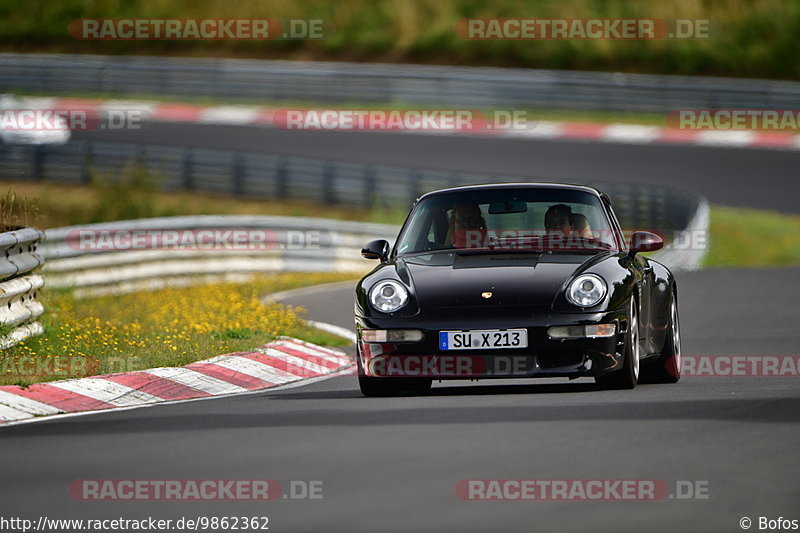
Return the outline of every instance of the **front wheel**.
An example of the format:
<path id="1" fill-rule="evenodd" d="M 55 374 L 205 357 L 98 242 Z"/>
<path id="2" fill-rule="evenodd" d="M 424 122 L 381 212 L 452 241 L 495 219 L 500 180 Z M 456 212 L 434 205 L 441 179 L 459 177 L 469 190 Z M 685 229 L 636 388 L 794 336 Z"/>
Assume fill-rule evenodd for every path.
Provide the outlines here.
<path id="1" fill-rule="evenodd" d="M 670 313 L 667 335 L 661 353 L 657 360 L 650 365 L 643 369 L 643 378 L 649 383 L 675 383 L 679 381 L 681 369 L 681 349 L 680 330 L 676 299 L 674 295 L 670 298 L 669 315 Z"/>
<path id="2" fill-rule="evenodd" d="M 596 383 L 603 389 L 631 389 L 637 386 L 639 376 L 640 362 L 638 312 L 635 299 L 631 297 L 630 317 L 628 323 L 628 329 L 626 333 L 624 349 L 624 359 L 622 368 L 618 370 L 595 378 Z"/>

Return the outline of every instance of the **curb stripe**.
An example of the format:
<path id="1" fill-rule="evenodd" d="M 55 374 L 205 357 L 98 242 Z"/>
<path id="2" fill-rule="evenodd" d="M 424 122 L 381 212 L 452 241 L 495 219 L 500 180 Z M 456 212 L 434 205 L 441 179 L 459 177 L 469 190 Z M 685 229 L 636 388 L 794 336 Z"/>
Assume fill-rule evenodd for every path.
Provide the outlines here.
<path id="1" fill-rule="evenodd" d="M 659 135 L 655 141 L 666 144 L 694 144 L 696 143 L 699 132 L 692 130 L 678 130 L 663 128 L 659 131 Z"/>
<path id="2" fill-rule="evenodd" d="M 276 348 L 283 346 L 311 355 L 325 358 L 341 365 L 348 365 L 352 363 L 344 353 L 331 351 L 323 349 L 315 345 L 307 345 L 297 341 L 285 339 L 281 339 L 265 346 L 259 347 L 259 349 Z"/>
<path id="3" fill-rule="evenodd" d="M 174 381 L 150 374 L 146 372 L 131 372 L 129 373 L 114 374 L 99 377 L 152 395 L 165 400 L 177 400 L 202 397 L 210 397 L 211 394 L 181 384 Z"/>
<path id="4" fill-rule="evenodd" d="M 328 372 L 316 372 L 310 369 L 301 367 L 291 363 L 280 357 L 276 357 L 262 352 L 259 361 L 275 369 L 294 375 L 296 379 L 314 377 L 325 374 Z"/>
<path id="5" fill-rule="evenodd" d="M 263 360 L 269 365 L 303 377 L 312 377 L 320 375 L 327 374 L 329 370 L 317 364 L 302 358 L 296 357 L 276 349 L 272 348 L 267 348 L 260 352 L 266 357 Z"/>
<path id="6" fill-rule="evenodd" d="M 239 392 L 244 392 L 248 390 L 238 386 L 195 371 L 182 367 L 167 367 L 145 370 L 145 372 L 174 381 L 183 385 L 194 388 L 213 395 L 221 395 Z"/>
<path id="7" fill-rule="evenodd" d="M 60 388 L 54 387 L 49 384 L 44 383 L 32 385 L 26 389 L 15 390 L 15 394 L 41 402 L 48 404 L 62 411 L 68 412 L 79 411 L 107 409 L 116 407 L 112 404 L 102 401 L 77 393 Z"/>
<path id="8" fill-rule="evenodd" d="M 658 139 L 660 131 L 660 127 L 650 126 L 645 126 L 621 124 L 613 124 L 605 128 L 603 135 L 604 140 L 610 141 L 650 143 Z"/>
<path id="9" fill-rule="evenodd" d="M 239 394 L 279 387 L 334 374 L 354 367 L 344 353 L 287 337 L 258 348 L 259 351 L 230 353 L 179 367 L 169 367 L 111 374 L 37 384 L 24 388 L 14 385 L 0 386 L 0 426 L 39 420 L 38 416 L 64 416 L 71 413 L 100 411 L 115 408 L 133 408 L 162 402 L 203 399 L 220 395 Z"/>
<path id="10" fill-rule="evenodd" d="M 250 124 L 254 122 L 259 115 L 259 108 L 255 107 L 241 106 L 220 106 L 218 107 L 212 107 L 204 108 L 198 121 L 202 123 L 211 124 L 229 124 L 233 125 L 242 124 Z"/>
<path id="11" fill-rule="evenodd" d="M 703 145 L 718 145 L 741 146 L 751 145 L 755 138 L 753 132 L 741 130 L 730 131 L 726 130 L 716 131 L 717 130 L 698 131 L 697 139 L 697 143 Z"/>
<path id="12" fill-rule="evenodd" d="M 560 136 L 566 138 L 591 139 L 600 139 L 604 138 L 606 129 L 609 127 L 601 124 L 585 123 L 563 123 L 560 133 Z"/>
<path id="13" fill-rule="evenodd" d="M 51 405 L 27 398 L 4 390 L 0 390 L 0 405 L 4 405 L 13 409 L 17 409 L 33 415 L 52 415 L 62 412 Z"/>
<path id="14" fill-rule="evenodd" d="M 123 407 L 145 403 L 153 403 L 159 401 L 160 398 L 108 380 L 89 377 L 76 380 L 71 380 L 52 382 L 49 385 L 105 402 L 114 406 Z"/>
<path id="15" fill-rule="evenodd" d="M 185 367 L 201 373 L 250 390 L 270 387 L 276 385 L 276 383 L 263 380 L 259 378 L 211 363 L 193 363 Z"/>
<path id="16" fill-rule="evenodd" d="M 341 366 L 339 362 L 324 357 L 313 355 L 311 355 L 285 345 L 278 345 L 270 348 L 270 349 L 279 351 L 288 355 L 308 361 L 317 365 L 322 369 L 333 370 Z"/>
<path id="17" fill-rule="evenodd" d="M 268 345 L 272 346 L 273 344 L 297 346 L 301 349 L 307 350 L 311 353 L 318 354 L 327 354 L 337 358 L 347 360 L 346 354 L 342 351 L 306 342 L 299 339 L 288 337 L 280 337 Z"/>
<path id="18" fill-rule="evenodd" d="M 742 148 L 752 147 L 765 149 L 800 150 L 800 134 L 790 132 L 743 130 L 683 130 L 662 126 L 653 126 L 626 124 L 605 124 L 582 122 L 562 122 L 540 121 L 531 123 L 523 129 L 508 129 L 477 131 L 441 131 L 407 132 L 446 135 L 455 134 L 518 138 L 581 140 L 638 144 L 685 144 Z M 150 119 L 157 121 L 170 122 L 242 125 L 259 125 L 263 127 L 276 127 L 275 120 L 276 108 L 231 105 L 205 106 L 192 104 L 137 101 L 41 97 L 28 97 L 25 102 L 43 109 L 76 109 L 100 112 L 110 109 L 139 110 L 146 112 Z"/>
<path id="19" fill-rule="evenodd" d="M 756 135 L 752 144 L 755 146 L 770 147 L 780 147 L 791 148 L 797 140 L 799 136 L 775 133 L 761 133 Z"/>
<path id="20" fill-rule="evenodd" d="M 29 413 L 32 415 L 39 415 L 58 414 L 60 410 L 50 405 L 4 390 L 0 390 L 0 404 Z"/>
<path id="21" fill-rule="evenodd" d="M 18 420 L 22 420 L 31 418 L 35 415 L 1 404 L 0 405 L 0 422 L 14 421 Z"/>
<path id="22" fill-rule="evenodd" d="M 158 120 L 184 122 L 199 122 L 206 107 L 187 104 L 175 104 L 158 104 L 153 110 L 153 118 Z"/>
<path id="23" fill-rule="evenodd" d="M 234 371 L 250 375 L 260 379 L 280 385 L 299 380 L 296 375 L 280 370 L 268 365 L 263 359 L 264 355 L 258 352 L 243 353 L 238 357 L 222 357 L 215 361 L 214 364 Z"/>

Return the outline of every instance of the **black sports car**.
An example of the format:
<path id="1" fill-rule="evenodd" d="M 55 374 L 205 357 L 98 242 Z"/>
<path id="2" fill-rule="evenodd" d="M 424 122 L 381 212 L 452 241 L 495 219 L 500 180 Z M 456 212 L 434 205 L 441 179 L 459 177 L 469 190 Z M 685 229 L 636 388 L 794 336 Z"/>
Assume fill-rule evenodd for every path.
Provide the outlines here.
<path id="1" fill-rule="evenodd" d="M 680 344 L 676 281 L 667 267 L 639 253 L 661 249 L 663 240 L 651 232 L 635 232 L 626 240 L 607 195 L 593 188 L 574 185 L 525 183 L 465 186 L 426 193 L 415 202 L 392 249 L 385 239 L 369 242 L 361 254 L 381 263 L 357 284 L 355 296 L 359 383 L 365 396 L 397 395 L 405 390 L 427 390 L 434 379 L 458 379 L 593 376 L 601 388 L 633 388 L 640 380 L 675 383 L 680 378 Z"/>

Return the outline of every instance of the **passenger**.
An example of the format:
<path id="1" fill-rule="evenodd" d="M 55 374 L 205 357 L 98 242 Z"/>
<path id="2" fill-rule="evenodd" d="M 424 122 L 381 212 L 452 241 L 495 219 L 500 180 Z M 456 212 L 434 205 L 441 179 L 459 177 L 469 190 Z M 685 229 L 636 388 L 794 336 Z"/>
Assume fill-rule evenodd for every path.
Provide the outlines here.
<path id="1" fill-rule="evenodd" d="M 572 235 L 586 239 L 590 239 L 594 238 L 588 219 L 584 214 L 573 213 L 570 217 L 570 224 L 572 228 Z"/>

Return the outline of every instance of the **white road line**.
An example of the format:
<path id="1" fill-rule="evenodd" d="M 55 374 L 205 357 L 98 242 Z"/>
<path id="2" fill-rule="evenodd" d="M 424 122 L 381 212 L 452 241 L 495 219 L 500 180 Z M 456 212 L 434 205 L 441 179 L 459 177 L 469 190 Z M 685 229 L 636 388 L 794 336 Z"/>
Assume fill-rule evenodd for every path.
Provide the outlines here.
<path id="1" fill-rule="evenodd" d="M 92 377 L 73 380 L 57 381 L 48 383 L 48 385 L 79 394 L 120 407 L 159 402 L 163 399 L 109 380 Z"/>
<path id="2" fill-rule="evenodd" d="M 306 320 L 306 323 L 311 326 L 316 328 L 333 334 L 349 340 L 354 343 L 357 341 L 357 335 L 352 331 L 346 328 L 345 328 L 324 322 L 310 320 Z"/>
<path id="3" fill-rule="evenodd" d="M 145 370 L 145 372 L 182 384 L 213 395 L 218 395 L 244 392 L 248 390 L 244 388 L 201 373 L 193 370 L 181 367 L 165 367 Z"/>
<path id="4" fill-rule="evenodd" d="M 64 411 L 47 404 L 31 399 L 5 391 L 0 390 L 0 404 L 35 415 L 44 415 L 60 413 Z"/>

